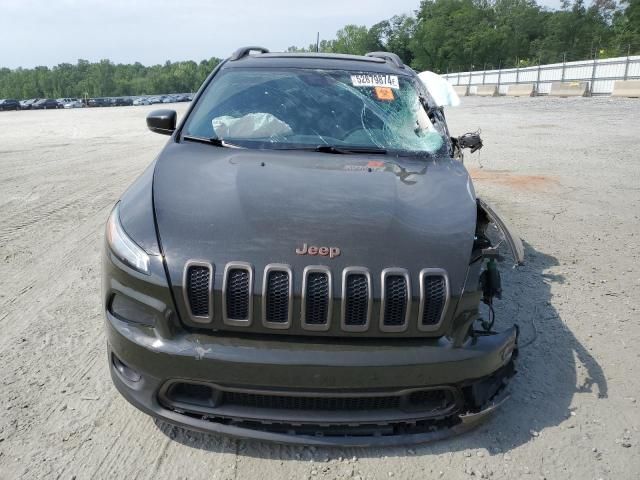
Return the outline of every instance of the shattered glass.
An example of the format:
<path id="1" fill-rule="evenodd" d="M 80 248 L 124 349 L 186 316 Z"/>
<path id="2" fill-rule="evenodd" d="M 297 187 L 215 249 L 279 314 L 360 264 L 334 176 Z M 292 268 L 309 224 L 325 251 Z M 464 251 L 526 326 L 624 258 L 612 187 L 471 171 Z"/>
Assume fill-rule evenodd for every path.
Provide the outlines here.
<path id="1" fill-rule="evenodd" d="M 246 148 L 303 148 L 322 146 L 377 148 L 399 153 L 436 153 L 444 147 L 446 133 L 430 111 L 435 105 L 419 80 L 409 75 L 396 75 L 338 70 L 296 69 L 250 69 L 234 68 L 222 72 L 213 80 L 196 106 L 184 129 L 187 135 L 221 139 Z"/>

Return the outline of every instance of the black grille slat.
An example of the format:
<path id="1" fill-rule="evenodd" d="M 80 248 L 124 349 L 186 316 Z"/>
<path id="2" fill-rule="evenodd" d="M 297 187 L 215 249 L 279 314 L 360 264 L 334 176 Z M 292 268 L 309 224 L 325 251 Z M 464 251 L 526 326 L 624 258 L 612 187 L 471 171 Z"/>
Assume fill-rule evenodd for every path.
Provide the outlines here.
<path id="1" fill-rule="evenodd" d="M 321 325 L 326 324 L 328 320 L 329 304 L 329 278 L 327 273 L 319 272 L 310 272 L 307 277 L 305 308 L 305 322 L 310 325 Z"/>
<path id="2" fill-rule="evenodd" d="M 401 396 L 357 397 L 351 397 L 287 396 L 254 394 L 239 392 L 223 392 L 223 403 L 232 405 L 255 408 L 298 410 L 326 410 L 330 411 L 351 410 L 368 410 L 395 409 L 400 407 L 401 401 Z"/>
<path id="3" fill-rule="evenodd" d="M 423 325 L 428 326 L 438 324 L 442 315 L 446 299 L 446 285 L 445 278 L 440 275 L 426 275 L 423 279 L 423 290 L 422 294 L 424 303 L 421 321 Z"/>
<path id="4" fill-rule="evenodd" d="M 408 295 L 407 288 L 407 281 L 405 277 L 401 275 L 387 275 L 384 287 L 385 291 L 384 308 L 384 326 L 400 326 L 404 324 L 406 316 Z"/>
<path id="5" fill-rule="evenodd" d="M 363 274 L 349 274 L 346 279 L 346 291 L 345 289 L 346 298 L 344 324 L 350 326 L 361 326 L 367 323 L 369 303 L 369 286 L 367 276 Z"/>
<path id="6" fill-rule="evenodd" d="M 267 276 L 266 303 L 266 321 L 273 323 L 287 323 L 289 319 L 289 304 L 290 280 L 289 273 L 285 271 L 270 271 Z"/>
<path id="7" fill-rule="evenodd" d="M 187 295 L 192 315 L 202 317 L 209 317 L 209 298 L 210 268 L 203 266 L 190 266 L 187 273 Z"/>
<path id="8" fill-rule="evenodd" d="M 437 389 L 432 390 L 423 390 L 412 392 L 409 396 L 409 403 L 414 406 L 439 405 L 437 404 L 444 405 L 450 400 L 446 394 L 445 391 Z"/>
<path id="9" fill-rule="evenodd" d="M 229 319 L 238 320 L 249 320 L 250 284 L 250 272 L 245 269 L 232 268 L 227 272 L 226 301 L 226 314 Z"/>

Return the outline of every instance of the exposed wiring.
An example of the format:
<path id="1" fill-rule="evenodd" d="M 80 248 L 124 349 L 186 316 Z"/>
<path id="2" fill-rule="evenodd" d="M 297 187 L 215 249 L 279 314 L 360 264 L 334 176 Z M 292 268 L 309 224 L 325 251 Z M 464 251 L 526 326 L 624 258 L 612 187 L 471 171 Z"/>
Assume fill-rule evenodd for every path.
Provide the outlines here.
<path id="1" fill-rule="evenodd" d="M 481 324 L 483 328 L 486 332 L 488 332 L 492 331 L 493 326 L 495 322 L 495 312 L 492 303 L 492 299 L 489 300 L 484 302 L 488 305 L 489 311 L 489 321 L 482 321 Z"/>

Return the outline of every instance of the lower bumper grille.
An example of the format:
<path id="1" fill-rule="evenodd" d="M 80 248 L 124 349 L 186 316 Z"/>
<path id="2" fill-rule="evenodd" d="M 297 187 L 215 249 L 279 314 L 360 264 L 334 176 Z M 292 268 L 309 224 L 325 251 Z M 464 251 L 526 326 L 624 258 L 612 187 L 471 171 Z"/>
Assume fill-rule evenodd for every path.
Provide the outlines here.
<path id="1" fill-rule="evenodd" d="M 248 407 L 274 409 L 301 410 L 354 410 L 367 409 L 366 410 L 400 408 L 400 397 L 387 396 L 381 397 L 310 397 L 284 396 L 262 395 L 232 392 L 226 392 L 223 396 L 223 403 Z"/>
<path id="2" fill-rule="evenodd" d="M 456 404 L 457 391 L 451 387 L 406 390 L 395 392 L 367 392 L 347 394 L 315 393 L 292 393 L 265 391 L 244 391 L 229 389 L 212 384 L 183 382 L 171 382 L 161 391 L 161 398 L 169 405 L 197 413 L 208 414 L 222 414 L 226 411 L 250 411 L 253 416 L 260 416 L 259 412 L 285 411 L 324 415 L 329 419 L 333 413 L 338 414 L 348 412 L 356 412 L 360 415 L 380 415 L 375 412 L 402 412 L 430 414 L 436 415 L 451 411 Z M 267 413 L 266 417 L 274 416 Z M 276 412 L 275 419 L 279 416 Z"/>

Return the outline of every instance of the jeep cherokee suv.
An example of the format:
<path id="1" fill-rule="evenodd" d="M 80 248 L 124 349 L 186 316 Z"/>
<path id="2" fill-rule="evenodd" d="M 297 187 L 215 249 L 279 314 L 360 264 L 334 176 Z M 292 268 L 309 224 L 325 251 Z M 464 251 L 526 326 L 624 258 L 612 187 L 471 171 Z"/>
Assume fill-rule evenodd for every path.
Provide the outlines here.
<path id="1" fill-rule="evenodd" d="M 103 264 L 103 293 L 110 370 L 115 387 L 137 408 L 164 421 L 202 431 L 283 442 L 322 445 L 386 445 L 430 440 L 471 428 L 500 404 L 517 349 L 517 327 L 501 332 L 479 328 L 481 300 L 489 304 L 500 291 L 495 261 L 498 255 L 487 231 L 492 224 L 502 231 L 518 262 L 522 260 L 522 245 L 487 204 L 476 198 L 471 180 L 461 160 L 462 138 L 450 138 L 444 115 L 414 71 L 393 54 L 376 52 L 364 56 L 270 53 L 261 47 L 240 49 L 210 73 L 178 127 L 174 110 L 154 111 L 146 118 L 150 130 L 171 136 L 161 153 L 119 200 L 108 219 Z"/>

